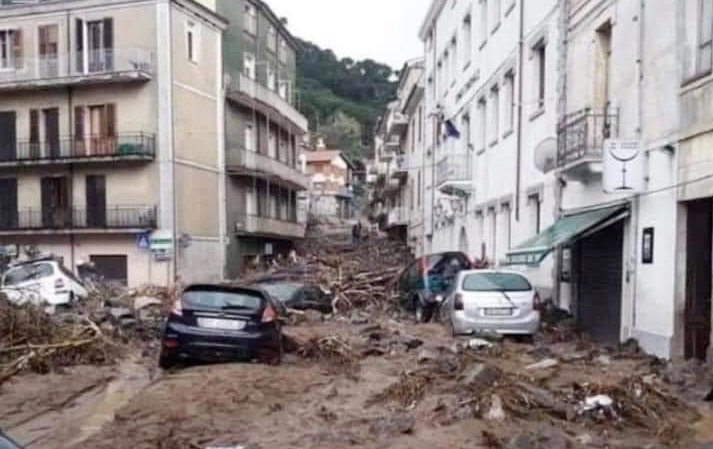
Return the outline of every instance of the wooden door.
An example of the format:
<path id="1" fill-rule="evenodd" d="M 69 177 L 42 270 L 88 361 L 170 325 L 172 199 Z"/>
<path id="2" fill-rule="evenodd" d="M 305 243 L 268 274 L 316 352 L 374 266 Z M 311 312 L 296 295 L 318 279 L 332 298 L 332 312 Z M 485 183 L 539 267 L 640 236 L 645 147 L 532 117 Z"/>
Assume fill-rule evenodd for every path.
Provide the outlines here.
<path id="1" fill-rule="evenodd" d="M 17 179 L 0 179 L 0 229 L 16 229 L 18 225 L 17 190 Z"/>
<path id="2" fill-rule="evenodd" d="M 16 115 L 15 111 L 5 111 L 0 113 L 0 161 L 8 161 L 15 160 L 17 155 L 16 150 L 17 143 L 16 140 Z"/>
<path id="3" fill-rule="evenodd" d="M 72 220 L 70 201 L 69 179 L 65 177 L 43 177 L 41 183 L 42 221 L 45 228 L 65 228 L 71 226 Z"/>
<path id="4" fill-rule="evenodd" d="M 45 134 L 46 152 L 51 159 L 60 158 L 59 117 L 59 108 L 48 108 L 43 110 L 44 126 Z"/>
<path id="5" fill-rule="evenodd" d="M 711 253 L 713 249 L 713 199 L 691 201 L 687 206 L 687 236 L 686 259 L 686 294 L 684 331 L 685 347 L 685 357 L 705 360 L 711 337 L 711 306 L 713 258 Z"/>

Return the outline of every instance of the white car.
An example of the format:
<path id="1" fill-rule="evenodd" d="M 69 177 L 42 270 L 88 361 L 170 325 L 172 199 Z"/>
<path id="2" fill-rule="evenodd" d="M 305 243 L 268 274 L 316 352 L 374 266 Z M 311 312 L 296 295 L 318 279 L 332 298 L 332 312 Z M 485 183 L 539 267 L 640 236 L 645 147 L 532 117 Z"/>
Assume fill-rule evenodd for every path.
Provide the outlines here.
<path id="1" fill-rule="evenodd" d="M 12 266 L 2 276 L 2 281 L 0 285 L 0 293 L 5 294 L 10 301 L 18 305 L 31 304 L 46 307 L 48 312 L 53 313 L 57 306 L 66 306 L 76 301 L 87 297 L 88 293 L 82 282 L 57 260 L 49 259 L 26 262 Z"/>

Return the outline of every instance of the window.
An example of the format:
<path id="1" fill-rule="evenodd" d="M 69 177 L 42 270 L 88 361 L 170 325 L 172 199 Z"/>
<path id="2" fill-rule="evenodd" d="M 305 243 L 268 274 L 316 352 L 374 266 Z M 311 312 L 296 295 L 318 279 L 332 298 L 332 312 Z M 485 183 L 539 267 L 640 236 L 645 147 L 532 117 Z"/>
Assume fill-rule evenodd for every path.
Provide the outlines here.
<path id="1" fill-rule="evenodd" d="M 256 69 L 255 56 L 251 53 L 246 52 L 242 55 L 244 56 L 243 67 L 243 74 L 247 77 L 254 80 L 256 76 Z"/>
<path id="2" fill-rule="evenodd" d="M 467 113 L 462 116 L 462 129 L 461 129 L 463 137 L 462 141 L 464 146 L 463 152 L 467 152 L 470 145 L 472 144 L 471 139 L 471 132 L 470 117 Z"/>
<path id="3" fill-rule="evenodd" d="M 542 41 L 533 48 L 535 63 L 536 74 L 535 87 L 535 94 L 536 96 L 538 109 L 543 109 L 545 105 L 546 85 L 546 45 L 544 41 Z"/>
<path id="4" fill-rule="evenodd" d="M 488 131 L 489 131 L 489 139 L 490 145 L 494 144 L 498 141 L 499 133 L 499 89 L 497 85 L 491 89 L 490 96 L 490 100 L 488 103 L 490 107 Z"/>
<path id="5" fill-rule="evenodd" d="M 426 41 L 426 46 L 427 50 L 432 50 L 433 46 L 433 32 L 431 31 L 429 31 Z"/>
<path id="6" fill-rule="evenodd" d="M 698 28 L 699 28 L 698 39 L 697 72 L 700 73 L 710 71 L 713 67 L 713 0 L 699 0 L 699 13 Z"/>
<path id="7" fill-rule="evenodd" d="M 22 52 L 22 30 L 14 29 L 12 30 L 0 30 L 0 70 L 5 69 L 13 69 L 22 68 L 23 63 Z"/>
<path id="8" fill-rule="evenodd" d="M 487 4 L 488 0 L 480 0 L 480 8 L 481 24 L 480 35 L 481 47 L 486 43 L 488 34 L 488 18 L 487 16 L 488 12 L 488 8 Z"/>
<path id="9" fill-rule="evenodd" d="M 451 79 L 451 68 L 449 56 L 450 57 L 448 50 L 444 53 L 443 60 L 444 73 L 443 82 L 443 92 L 446 92 Z"/>
<path id="10" fill-rule="evenodd" d="M 514 91 L 515 86 L 514 83 L 514 71 L 510 71 L 504 76 L 503 89 L 503 103 L 504 107 L 503 122 L 503 130 L 505 134 L 513 130 L 515 110 L 514 99 L 515 98 Z"/>
<path id="11" fill-rule="evenodd" d="M 244 137 L 245 141 L 244 143 L 246 151 L 256 152 L 256 142 L 255 138 L 254 127 L 252 123 L 246 123 L 244 130 Z"/>
<path id="12" fill-rule="evenodd" d="M 423 120 L 423 106 L 419 106 L 418 113 L 418 130 L 417 132 L 418 136 L 418 143 L 422 142 Z"/>
<path id="13" fill-rule="evenodd" d="M 535 193 L 528 196 L 527 202 L 530 227 L 530 234 L 534 236 L 540 232 L 541 228 L 541 201 L 539 193 Z"/>
<path id="14" fill-rule="evenodd" d="M 486 100 L 483 96 L 478 102 L 478 150 L 484 150 L 486 146 L 486 127 L 487 120 L 486 115 L 486 111 L 487 105 Z"/>
<path id="15" fill-rule="evenodd" d="M 469 13 L 465 18 L 463 24 L 462 38 L 463 42 L 462 49 L 463 47 L 463 65 L 466 66 L 470 63 L 471 59 L 472 49 L 472 21 Z"/>
<path id="16" fill-rule="evenodd" d="M 411 133 L 410 142 L 411 152 L 413 153 L 415 150 L 416 137 L 416 133 L 415 118 L 412 118 L 410 123 L 410 127 Z"/>
<path id="17" fill-rule="evenodd" d="M 267 71 L 267 87 L 271 90 L 276 90 L 276 73 L 275 69 L 271 66 L 268 66 Z"/>
<path id="18" fill-rule="evenodd" d="M 278 95 L 283 99 L 287 101 L 290 101 L 290 85 L 288 80 L 280 80 L 278 88 Z"/>
<path id="19" fill-rule="evenodd" d="M 256 10 L 255 6 L 245 1 L 244 12 L 244 30 L 249 33 L 255 35 L 257 30 L 257 17 Z"/>
<path id="20" fill-rule="evenodd" d="M 55 24 L 51 25 L 38 26 L 39 56 L 39 71 L 41 77 L 55 77 L 59 76 L 58 50 L 59 50 L 59 36 L 58 25 Z"/>
<path id="21" fill-rule="evenodd" d="M 439 60 L 437 64 L 437 87 L 439 95 L 440 96 L 444 95 L 443 94 L 444 90 L 443 86 L 445 85 L 444 73 L 442 60 Z"/>
<path id="22" fill-rule="evenodd" d="M 421 172 L 422 171 L 418 170 L 417 175 L 417 206 L 421 206 L 421 196 L 422 192 L 421 177 Z"/>
<path id="23" fill-rule="evenodd" d="M 462 285 L 462 289 L 466 291 L 482 292 L 493 291 L 516 291 L 523 292 L 533 290 L 530 284 L 522 275 L 507 273 L 479 273 L 466 275 L 463 279 Z"/>
<path id="24" fill-rule="evenodd" d="M 451 44 L 451 48 L 452 62 L 451 72 L 452 82 L 455 83 L 458 78 L 458 71 L 459 67 L 458 62 L 458 44 L 456 38 L 454 37 Z"/>
<path id="25" fill-rule="evenodd" d="M 500 25 L 501 9 L 501 0 L 487 0 L 492 2 L 492 6 L 490 9 L 492 16 L 491 18 L 492 30 L 490 31 L 495 32 Z"/>
<path id="26" fill-rule="evenodd" d="M 199 38 L 198 27 L 194 22 L 188 21 L 186 24 L 186 48 L 187 56 L 188 60 L 194 63 L 197 63 L 199 59 Z"/>
<path id="27" fill-rule="evenodd" d="M 275 26 L 271 25 L 268 26 L 267 37 L 267 47 L 269 51 L 275 52 L 277 49 L 277 32 Z"/>
<path id="28" fill-rule="evenodd" d="M 279 40 L 279 60 L 284 63 L 287 63 L 288 57 L 288 49 L 287 42 L 285 38 L 281 37 Z"/>

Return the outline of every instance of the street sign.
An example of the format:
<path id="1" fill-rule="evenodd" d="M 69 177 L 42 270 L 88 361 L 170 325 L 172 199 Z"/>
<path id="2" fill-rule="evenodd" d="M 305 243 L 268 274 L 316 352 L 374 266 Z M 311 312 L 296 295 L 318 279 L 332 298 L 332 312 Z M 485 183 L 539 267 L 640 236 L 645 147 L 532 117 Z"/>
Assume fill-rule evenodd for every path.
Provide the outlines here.
<path id="1" fill-rule="evenodd" d="M 156 230 L 150 236 L 150 243 L 149 247 L 155 261 L 168 261 L 173 258 L 174 250 L 174 244 L 173 233 L 168 230 Z"/>
<path id="2" fill-rule="evenodd" d="M 143 251 L 149 250 L 150 248 L 150 235 L 147 233 L 141 233 L 136 236 L 136 244 L 138 248 L 139 249 Z"/>
<path id="3" fill-rule="evenodd" d="M 603 146 L 603 190 L 607 193 L 638 193 L 643 190 L 644 170 L 644 146 L 642 141 L 636 140 L 619 140 L 607 139 Z"/>

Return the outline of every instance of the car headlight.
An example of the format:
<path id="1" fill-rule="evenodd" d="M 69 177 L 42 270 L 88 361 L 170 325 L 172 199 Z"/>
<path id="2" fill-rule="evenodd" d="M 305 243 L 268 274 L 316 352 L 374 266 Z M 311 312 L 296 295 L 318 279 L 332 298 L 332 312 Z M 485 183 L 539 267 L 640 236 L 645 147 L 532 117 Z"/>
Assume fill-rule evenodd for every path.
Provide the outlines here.
<path id="1" fill-rule="evenodd" d="M 444 299 L 443 295 L 439 294 L 434 297 L 436 298 L 434 298 L 437 303 L 441 303 L 445 300 Z"/>

